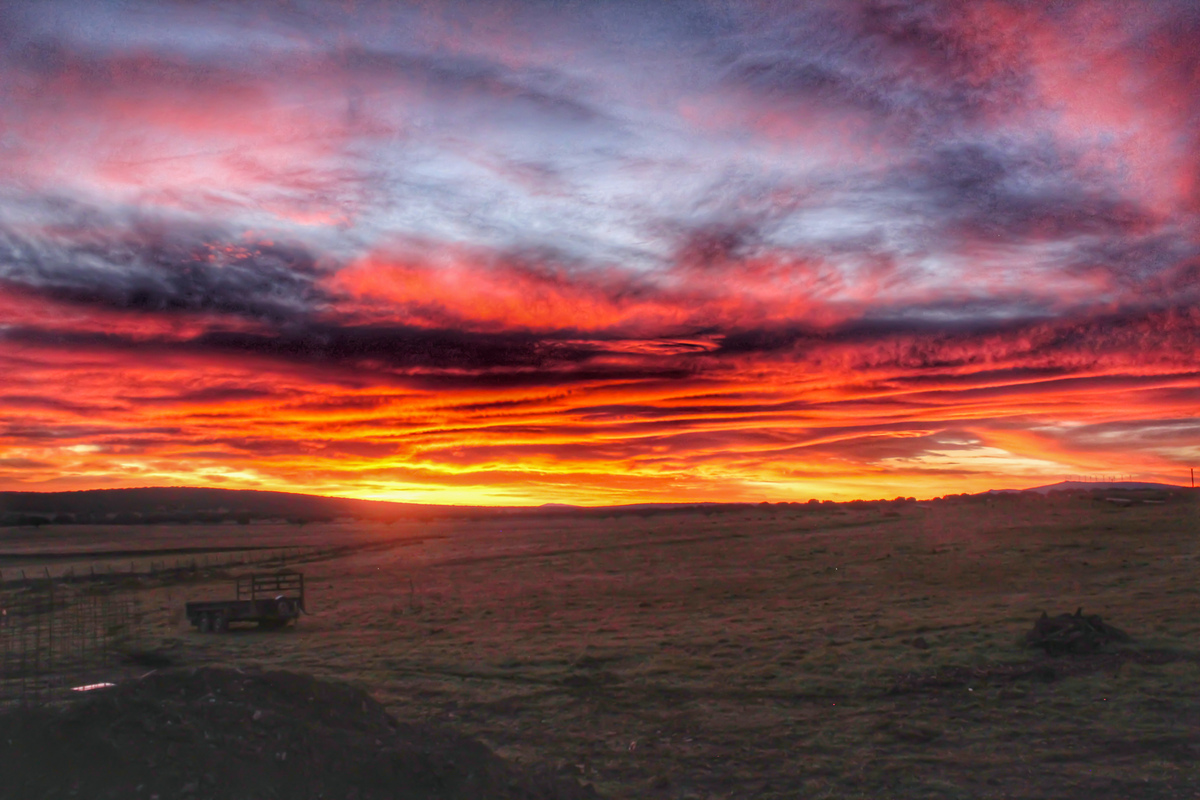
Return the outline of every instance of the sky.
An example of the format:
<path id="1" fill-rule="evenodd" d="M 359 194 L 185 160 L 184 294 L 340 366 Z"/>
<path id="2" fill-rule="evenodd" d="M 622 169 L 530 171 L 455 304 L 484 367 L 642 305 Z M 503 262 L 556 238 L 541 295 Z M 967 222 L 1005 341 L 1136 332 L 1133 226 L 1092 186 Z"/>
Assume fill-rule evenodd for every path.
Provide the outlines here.
<path id="1" fill-rule="evenodd" d="M 1104 474 L 1183 484 L 1200 458 L 1200 11 L 1196 2 L 605 0 L 357 2 L 0 2 L 0 489 L 45 491 L 166 485 L 254 488 L 414 502 L 495 505 L 932 497 Z"/>

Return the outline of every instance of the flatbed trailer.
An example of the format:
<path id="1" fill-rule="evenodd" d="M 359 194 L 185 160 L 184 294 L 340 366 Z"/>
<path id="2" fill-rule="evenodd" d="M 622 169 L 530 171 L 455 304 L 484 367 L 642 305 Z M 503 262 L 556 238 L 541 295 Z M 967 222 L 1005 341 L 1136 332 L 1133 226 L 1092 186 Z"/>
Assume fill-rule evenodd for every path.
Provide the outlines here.
<path id="1" fill-rule="evenodd" d="M 290 571 L 272 573 L 254 573 L 238 577 L 236 581 L 236 599 L 215 601 L 196 601 L 186 603 L 185 612 L 189 622 L 201 632 L 226 632 L 232 622 L 256 622 L 260 628 L 282 628 L 299 617 L 301 613 L 306 613 L 304 578 L 302 573 Z"/>

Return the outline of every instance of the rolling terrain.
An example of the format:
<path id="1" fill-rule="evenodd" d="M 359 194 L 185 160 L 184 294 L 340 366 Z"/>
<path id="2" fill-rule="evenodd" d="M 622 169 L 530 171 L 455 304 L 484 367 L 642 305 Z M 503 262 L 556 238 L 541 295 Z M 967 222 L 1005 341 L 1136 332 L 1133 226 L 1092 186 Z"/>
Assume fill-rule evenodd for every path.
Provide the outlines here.
<path id="1" fill-rule="evenodd" d="M 138 592 L 155 612 L 154 646 L 181 667 L 258 665 L 347 679 L 365 688 L 400 719 L 444 722 L 480 739 L 514 762 L 549 764 L 613 798 L 1128 798 L 1179 798 L 1200 793 L 1200 516 L 1194 494 L 1179 493 L 1163 504 L 1120 507 L 1080 495 L 973 497 L 931 503 L 755 506 L 652 515 L 409 520 L 318 525 L 138 526 L 123 533 L 149 549 L 172 530 L 280 545 L 299 532 L 307 543 L 361 541 L 372 547 L 305 564 L 311 615 L 283 634 L 236 630 L 224 636 L 196 634 L 181 617 L 185 600 L 224 597 L 232 570 L 203 571 L 186 582 L 145 579 Z M 1041 613 L 1074 612 L 1079 606 L 1130 633 L 1135 641 L 1121 652 L 1051 658 L 1022 647 L 1021 638 Z M 38 535 L 71 538 L 93 531 L 92 526 L 49 526 Z"/>

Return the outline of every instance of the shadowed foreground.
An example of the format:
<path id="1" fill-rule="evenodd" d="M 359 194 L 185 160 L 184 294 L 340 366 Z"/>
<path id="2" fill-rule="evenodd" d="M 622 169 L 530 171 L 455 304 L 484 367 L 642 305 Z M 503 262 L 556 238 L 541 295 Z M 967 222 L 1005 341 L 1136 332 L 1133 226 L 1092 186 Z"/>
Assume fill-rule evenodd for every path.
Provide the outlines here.
<path id="1" fill-rule="evenodd" d="M 449 727 L 485 744 L 510 764 L 542 765 L 616 800 L 756 800 L 918 798 L 933 800 L 1108 800 L 1200 796 L 1200 498 L 1193 496 L 1123 508 L 1088 496 L 959 498 L 942 502 L 759 507 L 725 511 L 576 518 L 283 526 L 52 528 L 27 544 L 42 550 L 51 539 L 75 551 L 83 541 L 162 547 L 179 539 L 277 546 L 361 542 L 371 547 L 304 564 L 311 614 L 284 632 L 236 630 L 222 636 L 196 633 L 181 616 L 184 601 L 227 597 L 229 577 L 199 573 L 189 584 L 149 581 L 140 594 L 159 615 L 156 646 L 183 668 L 219 664 L 299 671 L 360 685 L 400 721 Z M 1080 609 L 1131 636 L 1093 651 L 1052 656 L 1027 645 L 1026 636 L 1045 611 L 1051 618 Z"/>
<path id="2" fill-rule="evenodd" d="M 7 713 L 0 717 L 0 784 L 4 798 L 86 797 L 90 798 L 183 797 L 247 800 L 273 798 L 353 798 L 359 800 L 585 800 L 598 795 L 566 780 L 535 775 L 510 765 L 479 742 L 440 725 L 398 724 L 378 703 L 360 690 L 288 672 L 255 672 L 206 668 L 153 675 L 92 694 L 66 707 Z"/>

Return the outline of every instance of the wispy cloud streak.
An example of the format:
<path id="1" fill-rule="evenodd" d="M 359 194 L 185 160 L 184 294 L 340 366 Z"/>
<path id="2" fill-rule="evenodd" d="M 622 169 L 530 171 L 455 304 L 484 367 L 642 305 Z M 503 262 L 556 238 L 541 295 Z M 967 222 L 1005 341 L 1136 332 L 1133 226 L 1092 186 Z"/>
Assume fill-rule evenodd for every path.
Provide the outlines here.
<path id="1" fill-rule="evenodd" d="M 617 501 L 941 494 L 1114 470 L 1174 481 L 1200 454 L 1200 101 L 1199 14 L 1186 2 L 1055 4 L 828 0 L 800 5 L 618 2 L 566 6 L 527 3 L 355 3 L 352 14 L 330 4 L 0 3 L 0 486 L 54 488 L 193 482 L 451 502 Z"/>

